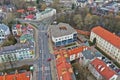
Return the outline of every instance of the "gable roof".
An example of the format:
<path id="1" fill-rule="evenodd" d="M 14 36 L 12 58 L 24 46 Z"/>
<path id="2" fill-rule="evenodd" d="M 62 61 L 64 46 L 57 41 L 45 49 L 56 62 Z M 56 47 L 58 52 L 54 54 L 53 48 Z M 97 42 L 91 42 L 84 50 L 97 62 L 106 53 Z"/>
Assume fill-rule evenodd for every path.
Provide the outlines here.
<path id="1" fill-rule="evenodd" d="M 108 80 L 117 73 L 114 72 L 116 71 L 114 71 L 107 66 L 103 61 L 97 58 L 95 58 L 91 63 L 93 66 L 97 71 L 98 73 L 99 71 L 99 75 L 100 74 L 106 79 L 104 80 Z"/>
<path id="2" fill-rule="evenodd" d="M 65 57 L 62 56 L 56 59 L 56 64 L 58 76 L 59 79 L 57 80 L 62 80 L 60 79 L 65 80 L 73 80 L 72 77 L 73 71 L 70 63 L 66 61 Z"/>
<path id="3" fill-rule="evenodd" d="M 86 46 L 79 46 L 81 47 L 77 47 L 73 49 L 68 50 L 68 54 L 71 55 L 76 54 L 82 52 L 85 47 L 86 49 Z"/>
<path id="4" fill-rule="evenodd" d="M 98 35 L 102 38 L 104 39 L 116 47 L 120 49 L 120 37 L 119 37 L 116 35 L 103 28 L 99 26 L 98 26 L 94 28 L 93 27 L 92 32 L 93 32 Z"/>
<path id="5" fill-rule="evenodd" d="M 0 80 L 30 80 L 30 72 L 23 72 L 25 73 L 21 73 L 9 75 L 0 76 Z"/>

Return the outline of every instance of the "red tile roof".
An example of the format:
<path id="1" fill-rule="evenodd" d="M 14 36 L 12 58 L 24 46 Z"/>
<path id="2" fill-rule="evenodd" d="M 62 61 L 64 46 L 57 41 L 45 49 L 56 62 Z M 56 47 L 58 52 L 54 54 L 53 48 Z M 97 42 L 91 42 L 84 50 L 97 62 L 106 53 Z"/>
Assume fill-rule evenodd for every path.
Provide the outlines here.
<path id="1" fill-rule="evenodd" d="M 120 49 L 120 37 L 119 37 L 105 29 L 99 26 L 94 28 L 93 27 L 92 32 L 94 32 L 95 33 L 110 43 L 119 49 Z"/>
<path id="2" fill-rule="evenodd" d="M 31 14 L 25 17 L 25 18 L 29 19 L 33 19 L 34 17 L 35 16 Z"/>
<path id="3" fill-rule="evenodd" d="M 17 9 L 17 12 L 22 13 L 26 10 L 23 9 L 19 9 L 18 11 Z"/>
<path id="4" fill-rule="evenodd" d="M 21 27 L 20 23 L 19 25 L 18 23 L 16 26 L 17 29 L 20 29 Z"/>
<path id="5" fill-rule="evenodd" d="M 104 80 L 109 80 L 112 76 L 116 74 L 115 71 L 114 71 L 107 66 L 103 61 L 97 58 L 95 58 L 91 63 L 94 67 L 99 73 L 100 74 L 106 79 Z"/>
<path id="6" fill-rule="evenodd" d="M 63 49 L 54 51 L 54 54 L 66 54 L 70 56 L 71 55 L 76 54 L 81 52 L 86 48 L 88 47 L 85 46 L 79 46 L 81 47 L 77 47 L 69 50 Z"/>
<path id="7" fill-rule="evenodd" d="M 83 47 L 77 47 L 73 49 L 69 50 L 68 51 L 69 56 L 70 55 L 77 54 L 83 51 L 84 48 L 86 48 L 86 46 L 81 46 Z"/>
<path id="8" fill-rule="evenodd" d="M 62 56 L 58 58 L 57 57 L 56 64 L 58 76 L 58 80 L 61 80 L 62 77 L 62 80 L 72 80 L 72 77 L 73 71 L 71 67 L 71 64 L 66 61 L 65 57 Z"/>
<path id="9" fill-rule="evenodd" d="M 27 10 L 32 11 L 34 11 L 36 9 L 32 7 L 31 8 L 27 8 Z"/>
<path id="10" fill-rule="evenodd" d="M 0 76 L 0 80 L 30 80 L 30 72 L 24 72 L 26 73 L 22 73 L 9 75 Z"/>

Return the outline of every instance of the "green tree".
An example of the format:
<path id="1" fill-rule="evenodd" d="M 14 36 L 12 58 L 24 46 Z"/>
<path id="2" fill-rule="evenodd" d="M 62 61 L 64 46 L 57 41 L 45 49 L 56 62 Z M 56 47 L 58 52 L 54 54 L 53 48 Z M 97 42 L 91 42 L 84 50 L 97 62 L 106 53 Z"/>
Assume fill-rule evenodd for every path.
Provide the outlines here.
<path id="1" fill-rule="evenodd" d="M 57 21 L 58 23 L 61 22 L 65 22 L 65 16 L 66 15 L 62 14 L 61 15 L 57 17 Z"/>
<path id="2" fill-rule="evenodd" d="M 78 14 L 74 16 L 73 19 L 74 23 L 76 24 L 77 28 L 82 29 L 83 23 L 83 22 L 82 18 L 80 14 Z"/>
<path id="3" fill-rule="evenodd" d="M 93 23 L 91 24 L 96 25 L 98 24 L 100 20 L 99 16 L 95 15 L 92 15 L 92 17 Z"/>
<path id="4" fill-rule="evenodd" d="M 71 10 L 72 8 L 72 11 L 75 7 L 75 4 L 72 4 Z"/>
<path id="5" fill-rule="evenodd" d="M 92 28 L 90 27 L 94 25 L 90 25 L 93 23 L 93 19 L 91 14 L 87 14 L 84 20 L 85 26 L 86 24 L 85 28 L 89 30 Z"/>

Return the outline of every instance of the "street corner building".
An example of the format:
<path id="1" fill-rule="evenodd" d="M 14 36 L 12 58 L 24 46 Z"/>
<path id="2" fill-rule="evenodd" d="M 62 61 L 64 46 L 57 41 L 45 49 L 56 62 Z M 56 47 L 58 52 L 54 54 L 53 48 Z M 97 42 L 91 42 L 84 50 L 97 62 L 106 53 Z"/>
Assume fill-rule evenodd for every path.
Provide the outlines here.
<path id="1" fill-rule="evenodd" d="M 94 28 L 93 28 L 91 32 L 90 39 L 91 42 L 96 42 L 97 47 L 98 47 L 102 50 L 113 59 L 119 63 L 120 63 L 120 37 L 119 37 L 113 33 L 112 33 L 105 29 L 99 26 L 98 26 Z"/>
<path id="2" fill-rule="evenodd" d="M 77 34 L 76 30 L 69 25 L 70 24 L 64 23 L 60 23 L 57 25 L 50 25 L 49 30 L 50 30 L 50 34 L 52 41 L 53 42 L 55 46 L 63 46 L 73 43 L 77 40 Z"/>
<path id="3" fill-rule="evenodd" d="M 9 27 L 4 24 L 0 24 L 0 43 L 2 43 L 7 37 L 10 33 Z"/>

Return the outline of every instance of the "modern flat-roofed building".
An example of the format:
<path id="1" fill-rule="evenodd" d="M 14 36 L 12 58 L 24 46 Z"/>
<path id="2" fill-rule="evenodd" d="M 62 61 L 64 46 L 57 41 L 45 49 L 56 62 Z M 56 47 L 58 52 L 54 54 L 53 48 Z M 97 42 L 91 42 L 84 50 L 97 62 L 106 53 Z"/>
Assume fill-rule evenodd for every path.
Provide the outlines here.
<path id="1" fill-rule="evenodd" d="M 119 37 L 113 33 L 112 33 L 105 29 L 99 26 L 94 28 L 93 28 L 91 32 L 90 39 L 91 42 L 94 42 L 95 40 L 97 47 L 98 47 L 102 50 L 108 55 L 112 58 L 115 59 L 119 64 L 120 62 L 120 37 Z"/>
<path id="2" fill-rule="evenodd" d="M 77 34 L 76 30 L 69 25 L 70 24 L 64 23 L 60 23 L 57 25 L 51 25 L 49 31 L 50 29 L 50 33 L 52 40 L 52 41 L 55 45 L 56 46 L 62 46 L 70 44 L 76 41 L 77 39 Z"/>
<path id="3" fill-rule="evenodd" d="M 9 27 L 4 24 L 0 24 L 0 43 L 7 38 L 7 37 L 10 33 Z"/>

